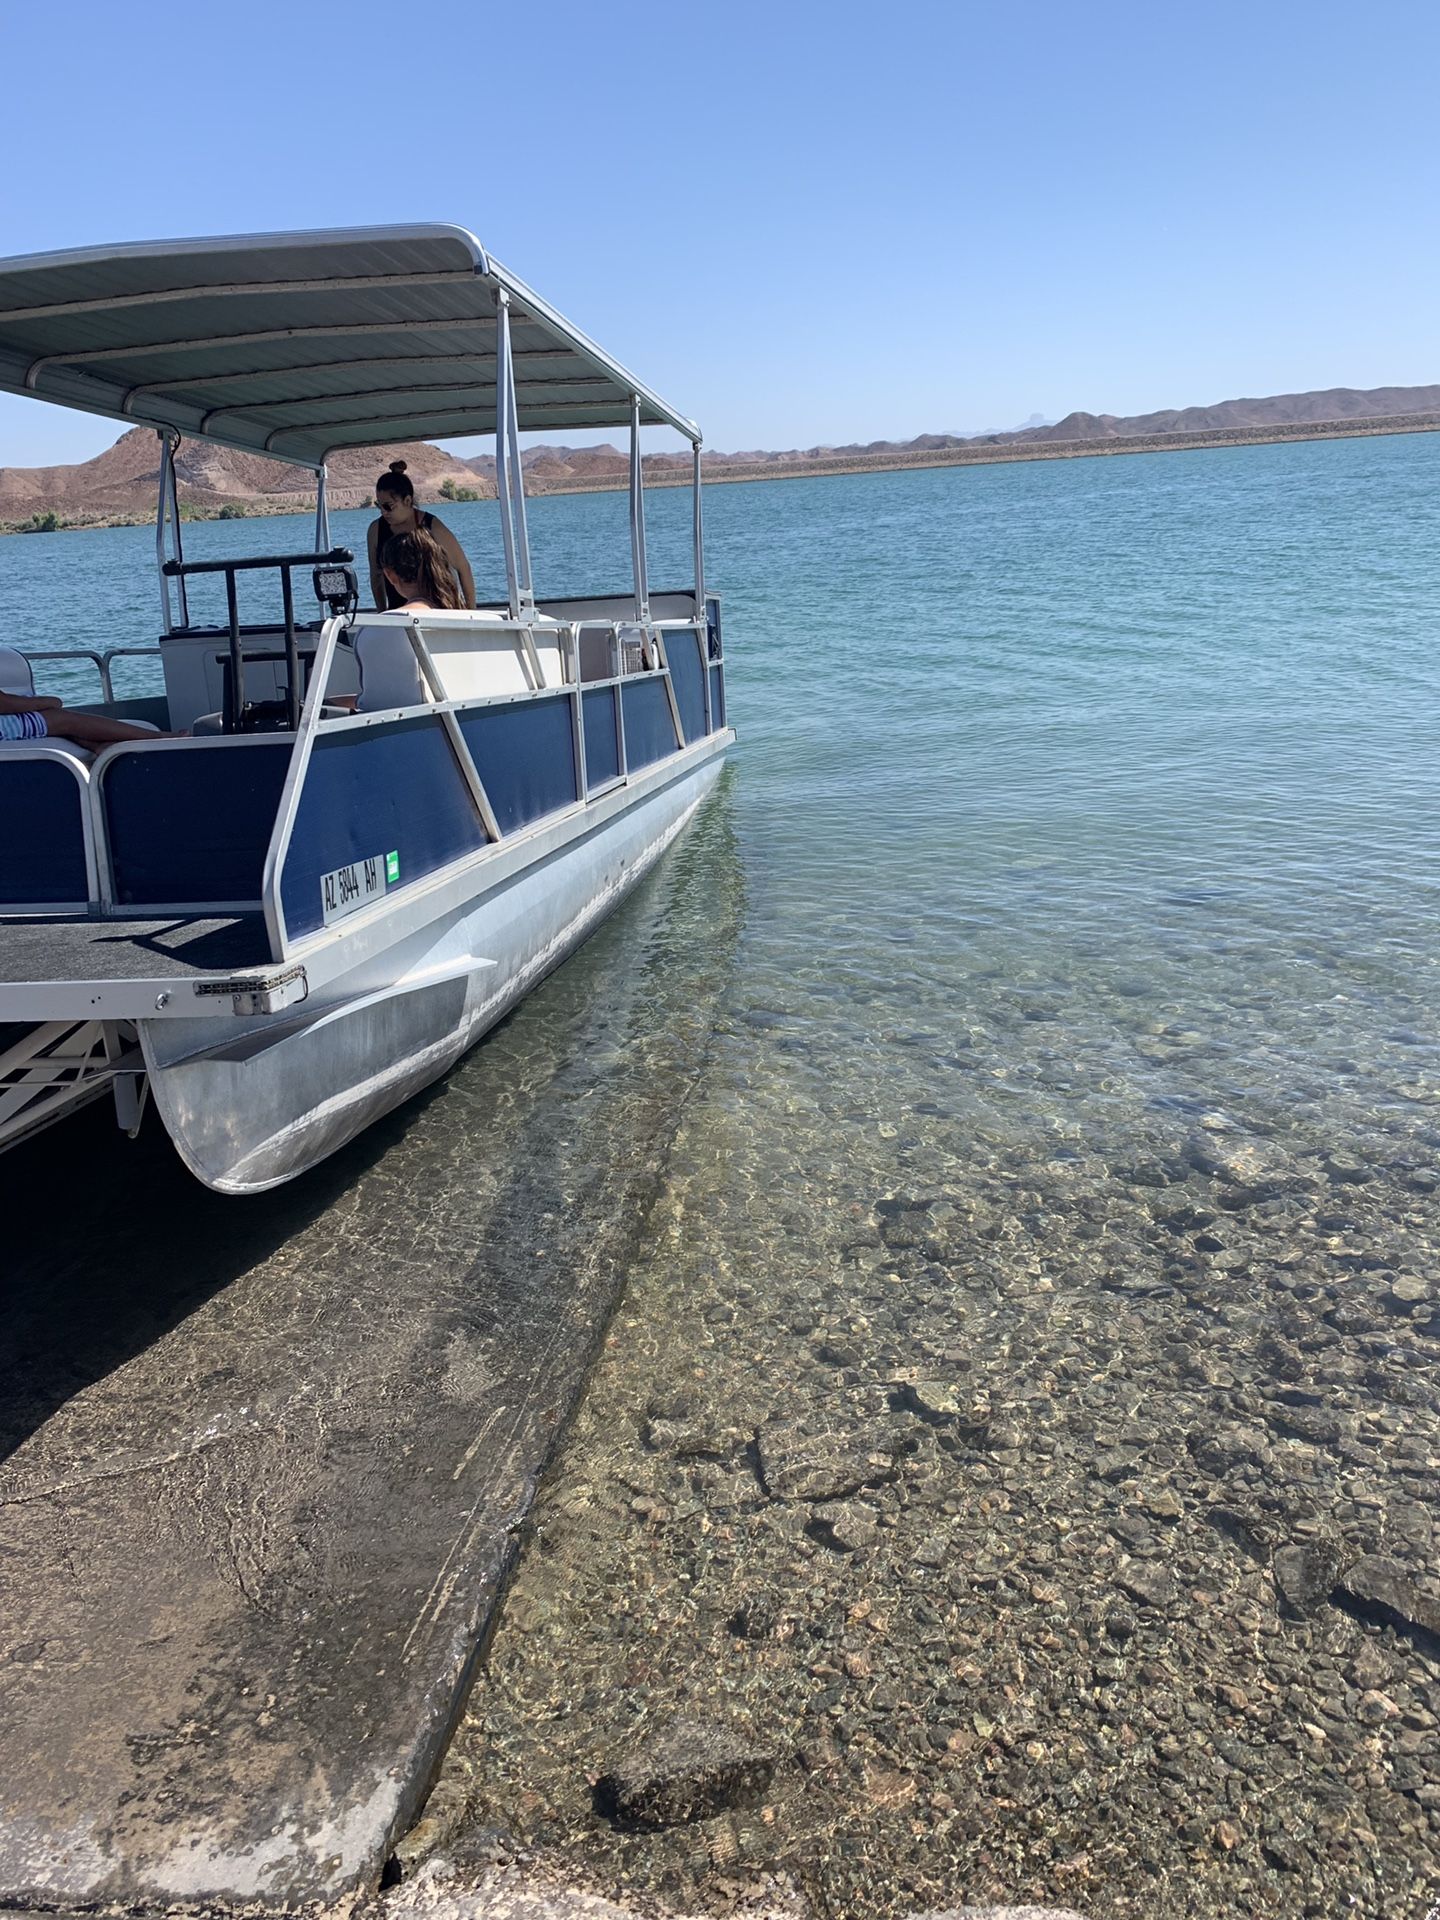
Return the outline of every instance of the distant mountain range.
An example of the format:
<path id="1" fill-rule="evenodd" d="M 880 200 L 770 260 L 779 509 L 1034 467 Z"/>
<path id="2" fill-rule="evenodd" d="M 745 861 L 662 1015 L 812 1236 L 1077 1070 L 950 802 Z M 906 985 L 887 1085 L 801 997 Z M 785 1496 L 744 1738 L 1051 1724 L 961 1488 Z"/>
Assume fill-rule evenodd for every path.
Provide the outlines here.
<path id="1" fill-rule="evenodd" d="M 1344 388 L 1250 399 L 1129 416 L 1073 412 L 1051 423 L 1036 414 L 1024 427 L 1006 432 L 925 434 L 908 441 L 872 441 L 785 451 L 705 452 L 705 477 L 719 481 L 955 464 L 1374 432 L 1414 431 L 1440 427 L 1440 385 L 1359 390 Z M 0 527 L 10 530 L 142 521 L 152 516 L 158 477 L 158 443 L 153 430 L 135 427 L 98 457 L 78 465 L 0 469 Z M 296 470 L 266 458 L 201 442 L 183 442 L 177 461 L 180 500 L 187 518 L 227 517 L 288 511 L 308 505 L 312 498 Z M 494 496 L 496 467 L 490 454 L 464 459 L 424 442 L 337 454 L 330 464 L 330 500 L 336 508 L 369 504 L 376 476 L 393 458 L 405 458 L 413 483 L 424 502 Z M 536 493 L 601 490 L 625 485 L 629 462 L 623 450 L 601 447 L 540 446 L 523 455 L 527 490 Z M 689 452 L 646 455 L 647 483 L 687 484 L 692 470 Z"/>

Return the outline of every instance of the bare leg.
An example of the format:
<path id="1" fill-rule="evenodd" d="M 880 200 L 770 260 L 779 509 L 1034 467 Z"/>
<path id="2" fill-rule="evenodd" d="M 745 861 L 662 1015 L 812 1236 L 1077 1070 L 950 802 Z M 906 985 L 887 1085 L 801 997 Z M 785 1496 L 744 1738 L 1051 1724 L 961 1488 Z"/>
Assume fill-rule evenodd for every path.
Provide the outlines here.
<path id="1" fill-rule="evenodd" d="M 48 733 L 53 736 L 70 739 L 89 747 L 98 747 L 116 742 L 180 737 L 174 734 L 158 733 L 148 729 L 104 717 L 65 708 L 47 710 L 44 714 Z"/>

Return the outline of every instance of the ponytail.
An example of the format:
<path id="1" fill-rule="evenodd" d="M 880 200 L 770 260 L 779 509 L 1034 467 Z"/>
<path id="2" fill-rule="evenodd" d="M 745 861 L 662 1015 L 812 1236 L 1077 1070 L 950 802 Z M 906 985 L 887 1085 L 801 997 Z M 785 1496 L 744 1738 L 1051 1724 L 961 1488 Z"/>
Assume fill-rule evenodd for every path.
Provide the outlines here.
<path id="1" fill-rule="evenodd" d="M 400 580 L 418 587 L 418 596 L 439 610 L 462 610 L 463 602 L 455 574 L 443 549 L 430 533 L 420 528 L 392 536 L 383 543 L 378 556 L 381 567 L 395 574 Z"/>

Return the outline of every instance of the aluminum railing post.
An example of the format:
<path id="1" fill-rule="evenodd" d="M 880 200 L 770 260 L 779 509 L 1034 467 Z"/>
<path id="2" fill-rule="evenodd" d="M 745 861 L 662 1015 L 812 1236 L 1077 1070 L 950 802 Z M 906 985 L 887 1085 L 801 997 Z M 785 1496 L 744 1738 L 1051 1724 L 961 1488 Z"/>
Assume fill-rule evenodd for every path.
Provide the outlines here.
<path id="1" fill-rule="evenodd" d="M 696 608 L 698 617 L 704 618 L 704 555 L 702 489 L 702 443 L 697 439 L 693 444 L 692 521 Z"/>

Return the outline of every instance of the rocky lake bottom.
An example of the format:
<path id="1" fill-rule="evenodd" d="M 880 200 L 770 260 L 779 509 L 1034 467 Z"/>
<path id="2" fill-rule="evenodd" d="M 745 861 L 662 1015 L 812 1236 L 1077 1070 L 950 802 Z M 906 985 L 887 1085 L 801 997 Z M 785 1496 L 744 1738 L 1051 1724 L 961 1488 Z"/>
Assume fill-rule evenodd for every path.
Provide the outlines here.
<path id="1" fill-rule="evenodd" d="M 1365 1068 L 1349 1049 L 1402 988 L 1317 947 L 1308 958 L 1329 991 L 1276 1007 L 1261 982 L 1201 992 L 1185 969 L 1144 980 L 1098 961 L 1071 976 L 972 964 L 962 997 L 912 980 L 900 995 L 816 960 L 797 974 L 770 926 L 748 936 L 587 1400 L 538 1501 L 528 1547 L 465 1720 L 408 1857 L 456 1864 L 535 1855 L 600 1893 L 658 1912 L 787 1911 L 850 1920 L 996 1902 L 1036 1902 L 1097 1916 L 1423 1914 L 1440 1896 L 1440 1596 L 1433 1527 L 1440 1482 L 1440 1078 L 1435 1037 L 1401 1021 L 1372 1036 Z M 1231 1042 L 1248 1034 L 1243 1085 Z"/>

